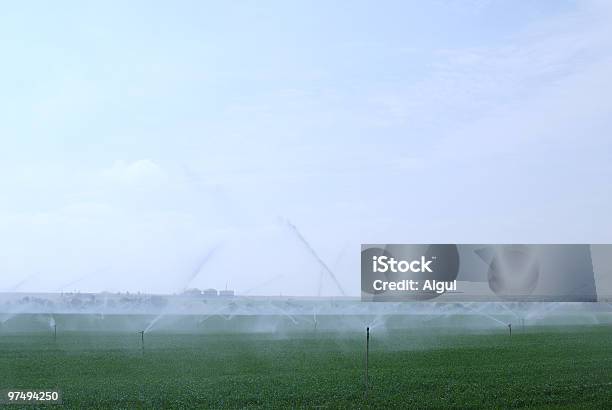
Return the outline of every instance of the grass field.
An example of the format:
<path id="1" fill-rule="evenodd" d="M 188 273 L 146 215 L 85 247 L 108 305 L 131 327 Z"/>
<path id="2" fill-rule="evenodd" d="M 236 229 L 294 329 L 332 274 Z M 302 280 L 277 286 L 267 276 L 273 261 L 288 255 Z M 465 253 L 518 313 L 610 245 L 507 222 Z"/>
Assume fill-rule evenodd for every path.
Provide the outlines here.
<path id="1" fill-rule="evenodd" d="M 133 333 L 60 332 L 55 343 L 51 332 L 21 333 L 0 333 L 0 388 L 36 389 L 57 387 L 63 391 L 64 406 L 68 408 L 347 408 L 369 407 L 386 408 L 469 408 L 479 407 L 610 408 L 612 404 L 612 326 L 586 326 L 566 328 L 529 328 L 524 333 L 517 329 L 510 338 L 506 331 L 471 334 L 448 333 L 442 330 L 412 331 L 395 330 L 372 334 L 369 373 L 371 386 L 368 397 L 364 397 L 364 334 L 356 333 L 310 332 L 281 337 L 273 334 L 177 334 L 149 333 L 145 339 L 145 354 L 141 355 L 139 334 Z"/>

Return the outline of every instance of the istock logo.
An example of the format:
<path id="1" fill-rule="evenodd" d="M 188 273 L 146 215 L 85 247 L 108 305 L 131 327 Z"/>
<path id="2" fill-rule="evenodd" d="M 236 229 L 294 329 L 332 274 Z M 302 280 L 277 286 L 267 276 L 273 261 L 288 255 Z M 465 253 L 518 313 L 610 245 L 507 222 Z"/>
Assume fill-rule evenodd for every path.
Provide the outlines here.
<path id="1" fill-rule="evenodd" d="M 392 257 L 382 256 L 373 256 L 372 268 L 373 272 L 378 272 L 382 273 L 391 272 L 397 273 L 398 272 L 433 272 L 429 266 L 433 261 L 434 259 L 426 260 L 425 256 L 421 256 L 420 260 L 411 260 L 413 261 L 399 260 L 399 261 Z"/>

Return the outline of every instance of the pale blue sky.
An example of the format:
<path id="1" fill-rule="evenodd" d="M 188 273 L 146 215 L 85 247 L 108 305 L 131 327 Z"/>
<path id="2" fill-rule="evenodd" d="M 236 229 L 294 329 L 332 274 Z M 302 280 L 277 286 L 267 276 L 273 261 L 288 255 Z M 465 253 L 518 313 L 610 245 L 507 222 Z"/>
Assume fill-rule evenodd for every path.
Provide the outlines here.
<path id="1" fill-rule="evenodd" d="M 249 2 L 23 2 L 3 5 L 0 14 L 0 139 L 0 279 L 0 289 L 39 290 L 111 290 L 176 291 L 184 287 L 199 259 L 216 243 L 223 244 L 190 286 L 229 286 L 239 291 L 257 288 L 255 293 L 314 294 L 318 286 L 320 268 L 279 220 L 289 218 L 335 270 L 349 293 L 359 293 L 359 243 L 498 242 L 611 242 L 612 10 L 607 1 L 471 1 Z M 275 266 L 266 265 L 263 254 L 279 256 Z M 337 292 L 325 280 L 324 294 Z"/>

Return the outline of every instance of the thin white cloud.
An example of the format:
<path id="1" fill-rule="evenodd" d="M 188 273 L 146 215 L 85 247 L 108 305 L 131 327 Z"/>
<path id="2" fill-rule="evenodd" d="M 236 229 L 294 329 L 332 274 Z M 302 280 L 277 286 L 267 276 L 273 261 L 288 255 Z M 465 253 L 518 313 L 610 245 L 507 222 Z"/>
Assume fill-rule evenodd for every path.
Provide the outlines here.
<path id="1" fill-rule="evenodd" d="M 127 184 L 154 183 L 159 183 L 167 181 L 167 176 L 163 169 L 155 162 L 149 159 L 143 159 L 130 162 L 123 160 L 115 161 L 111 167 L 105 169 L 101 172 L 101 176 L 109 180 Z"/>

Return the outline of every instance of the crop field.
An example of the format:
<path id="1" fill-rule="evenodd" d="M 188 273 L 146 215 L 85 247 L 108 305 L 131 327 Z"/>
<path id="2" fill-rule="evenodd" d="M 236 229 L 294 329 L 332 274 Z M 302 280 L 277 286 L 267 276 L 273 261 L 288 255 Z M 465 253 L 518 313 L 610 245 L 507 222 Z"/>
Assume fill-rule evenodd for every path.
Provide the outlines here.
<path id="1" fill-rule="evenodd" d="M 365 333 L 320 331 L 300 332 L 282 336 L 276 333 L 201 334 L 158 332 L 146 334 L 143 354 L 140 335 L 135 332 L 99 332 L 59 331 L 55 341 L 52 332 L 0 332 L 0 389 L 40 389 L 60 388 L 65 408 L 361 408 L 375 407 L 462 408 L 477 407 L 610 408 L 612 401 L 612 326 L 535 327 L 514 330 L 511 338 L 506 330 L 458 332 L 441 329 L 372 331 L 369 360 L 369 389 L 366 397 L 364 386 Z"/>

